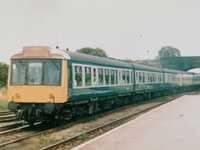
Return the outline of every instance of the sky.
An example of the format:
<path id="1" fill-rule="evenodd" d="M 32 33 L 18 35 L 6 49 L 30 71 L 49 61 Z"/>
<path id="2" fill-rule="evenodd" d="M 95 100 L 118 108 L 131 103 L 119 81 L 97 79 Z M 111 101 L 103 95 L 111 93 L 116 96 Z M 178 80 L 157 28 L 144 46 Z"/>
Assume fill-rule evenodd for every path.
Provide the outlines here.
<path id="1" fill-rule="evenodd" d="M 60 48 L 69 48 L 69 50 L 75 50 L 84 47 L 99 47 L 105 49 L 108 55 L 115 58 L 126 59 L 141 59 L 154 58 L 157 56 L 159 49 L 163 46 L 172 46 L 181 50 L 182 55 L 187 56 L 200 56 L 200 20 L 199 16 L 200 12 L 200 1 L 196 0 L 0 0 L 0 62 L 9 62 L 9 58 L 15 53 L 21 51 L 23 46 L 46 45 L 55 48 L 58 44 Z"/>

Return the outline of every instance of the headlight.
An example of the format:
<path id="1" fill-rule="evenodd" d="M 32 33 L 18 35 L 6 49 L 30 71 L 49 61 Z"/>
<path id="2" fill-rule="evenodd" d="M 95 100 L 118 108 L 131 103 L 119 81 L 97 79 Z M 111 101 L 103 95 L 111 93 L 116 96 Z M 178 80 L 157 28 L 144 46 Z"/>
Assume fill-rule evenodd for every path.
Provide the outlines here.
<path id="1" fill-rule="evenodd" d="M 54 104 L 55 100 L 55 96 L 53 94 L 49 94 L 50 103 L 51 102 L 53 102 Z"/>
<path id="2" fill-rule="evenodd" d="M 16 93 L 14 96 L 15 99 L 20 99 L 21 98 L 20 94 Z"/>

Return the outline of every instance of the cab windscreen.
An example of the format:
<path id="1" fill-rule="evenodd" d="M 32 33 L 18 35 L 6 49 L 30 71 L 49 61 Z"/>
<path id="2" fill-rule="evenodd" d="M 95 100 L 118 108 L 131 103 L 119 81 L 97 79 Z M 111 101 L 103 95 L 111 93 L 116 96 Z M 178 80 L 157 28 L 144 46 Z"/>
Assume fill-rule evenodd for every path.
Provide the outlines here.
<path id="1" fill-rule="evenodd" d="M 61 60 L 57 60 L 51 59 L 46 60 L 34 59 L 34 60 L 27 59 L 25 60 L 12 60 L 11 73 L 11 85 L 60 85 L 61 83 Z"/>

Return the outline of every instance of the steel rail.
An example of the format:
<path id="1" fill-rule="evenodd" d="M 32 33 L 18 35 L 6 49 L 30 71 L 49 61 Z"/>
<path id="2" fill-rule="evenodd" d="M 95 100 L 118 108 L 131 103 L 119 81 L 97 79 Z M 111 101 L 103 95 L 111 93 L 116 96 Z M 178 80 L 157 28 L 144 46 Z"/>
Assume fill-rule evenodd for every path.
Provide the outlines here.
<path id="1" fill-rule="evenodd" d="M 106 131 L 107 132 L 109 130 L 113 129 L 113 128 L 121 125 L 127 122 L 133 118 L 142 114 L 151 110 L 164 104 L 168 103 L 172 101 L 177 98 L 172 98 L 174 99 L 169 100 L 166 102 L 162 102 L 158 104 L 145 109 L 140 111 L 127 116 L 121 118 L 114 121 L 109 122 L 103 125 L 101 125 L 92 129 L 79 133 L 70 138 L 66 138 L 51 145 L 41 148 L 40 150 L 50 150 L 59 148 L 59 147 L 67 144 L 68 143 L 72 143 L 73 141 L 80 140 L 79 138 L 84 134 L 85 135 L 89 135 L 89 136 L 98 131 L 101 130 L 101 131 L 105 129 L 106 128 L 111 128 Z"/>
<path id="2" fill-rule="evenodd" d="M 26 124 L 24 125 L 23 125 L 19 127 L 13 128 L 3 131 L 0 132 L 0 136 L 7 134 L 14 133 L 21 130 L 26 129 L 30 127 L 30 125 Z"/>
<path id="3" fill-rule="evenodd" d="M 14 117 L 16 117 L 16 115 L 14 114 L 10 114 L 8 115 L 4 115 L 0 116 L 0 121 L 2 119 L 6 119 Z"/>
<path id="4" fill-rule="evenodd" d="M 6 115 L 15 114 L 13 112 L 9 111 L 0 111 L 0 116 Z"/>
<path id="5" fill-rule="evenodd" d="M 41 129 L 34 133 L 32 133 L 28 135 L 22 136 L 18 138 L 11 140 L 6 141 L 8 142 L 0 143 L 0 148 L 4 147 L 8 145 L 12 144 L 25 140 L 30 139 L 30 138 L 44 134 L 46 134 L 58 131 L 71 127 L 76 124 L 81 122 L 82 121 L 78 120 L 74 122 L 72 122 L 66 125 L 60 126 L 57 127 L 52 129 L 53 128 L 48 129 L 50 128 L 46 129 Z"/>
<path id="6" fill-rule="evenodd" d="M 20 121 L 18 122 L 17 122 L 10 124 L 2 126 L 0 126 L 0 132 L 11 129 L 16 128 L 23 125 L 23 123 L 24 122 Z"/>
<path id="7" fill-rule="evenodd" d="M 17 121 L 17 119 L 14 115 L 13 117 L 2 119 L 0 119 L 0 123 L 8 122 Z"/>
<path id="8" fill-rule="evenodd" d="M 29 135 L 22 136 L 15 139 L 11 139 L 10 141 L 8 138 L 8 141 L 3 143 L 0 143 L 0 148 L 7 146 L 11 144 L 12 144 L 25 140 L 29 139 L 36 136 L 48 134 L 59 131 L 67 129 L 77 124 L 86 122 L 90 120 L 93 120 L 94 117 L 98 117 L 102 116 L 102 113 L 99 114 L 85 118 L 78 120 L 68 122 L 67 126 L 65 123 L 65 125 L 61 125 L 55 128 L 46 129 L 42 129 L 36 132 L 37 133 L 32 133 Z M 136 104 L 131 104 L 133 105 L 129 105 L 122 107 L 117 108 L 103 113 L 105 116 L 105 114 L 115 112 L 128 107 L 134 107 L 132 106 Z M 160 105 L 161 105 L 167 102 L 171 101 L 176 98 L 180 96 L 179 94 L 178 96 L 168 97 L 170 96 L 163 97 L 163 101 L 164 100 L 166 101 L 159 104 Z M 74 139 L 76 138 L 81 135 L 78 135 L 73 138 Z M 61 141 L 61 143 L 65 143 L 65 141 Z M 155 98 L 157 99 L 152 99 L 154 100 L 159 99 L 161 98 Z M 155 106 L 158 107 L 158 105 Z M 170 97 L 170 101 L 169 99 Z M 152 107 L 151 109 L 153 109 Z M 56 145 L 55 146 L 56 148 Z M 47 148 L 48 150 L 48 147 Z"/>

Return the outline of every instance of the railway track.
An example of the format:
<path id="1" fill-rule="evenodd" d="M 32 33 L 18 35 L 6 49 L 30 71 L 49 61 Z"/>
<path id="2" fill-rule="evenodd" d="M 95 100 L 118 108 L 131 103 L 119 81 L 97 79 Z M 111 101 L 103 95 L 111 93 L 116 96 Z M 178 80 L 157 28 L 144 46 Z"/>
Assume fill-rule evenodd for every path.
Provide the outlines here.
<path id="1" fill-rule="evenodd" d="M 20 123 L 16 123 L 8 125 L 7 125 L 0 127 L 0 136 L 5 136 L 9 134 L 9 135 L 13 134 L 12 135 L 16 133 L 27 129 L 31 127 L 29 126 L 31 125 L 25 124 L 22 122 L 18 122 Z"/>
<path id="2" fill-rule="evenodd" d="M 17 116 L 14 114 L 10 114 L 8 115 L 4 115 L 0 116 L 0 120 L 5 119 L 9 119 Z"/>
<path id="3" fill-rule="evenodd" d="M 106 132 L 107 131 L 128 121 L 135 118 L 135 117 L 152 109 L 159 106 L 169 102 L 181 96 L 182 95 L 177 95 L 179 96 L 162 97 L 162 102 L 158 102 L 152 106 L 145 109 L 139 110 L 132 114 L 127 115 L 118 119 L 114 119 L 113 121 L 105 123 L 105 124 L 97 126 L 88 130 L 84 129 L 77 133 L 72 135 L 66 135 L 64 136 L 68 138 L 62 138 L 64 139 L 58 141 L 54 141 L 52 145 L 44 146 L 38 148 L 38 146 L 36 149 L 42 148 L 41 150 L 57 149 L 58 147 L 68 145 L 72 145 L 78 141 L 80 141 L 80 137 L 83 135 L 91 136 L 98 133 L 100 131 L 102 135 L 102 131 Z M 64 130 L 69 130 L 78 124 L 83 124 L 91 121 L 94 120 L 99 117 L 99 118 L 103 116 L 107 116 L 107 114 L 119 111 L 120 110 L 126 108 L 121 107 L 123 108 L 117 108 L 117 109 L 106 112 L 90 117 L 74 121 L 68 122 L 68 124 L 67 125 L 65 121 L 65 125 L 61 124 L 60 126 L 54 127 L 48 127 L 50 128 L 40 126 L 38 129 L 34 130 L 32 128 L 31 132 L 28 131 L 23 134 L 22 132 L 17 132 L 21 135 L 20 136 L 16 134 L 18 133 L 12 132 L 9 133 L 15 133 L 8 137 L 2 141 L 0 133 L 0 149 L 7 149 L 7 146 L 11 146 L 13 144 L 19 144 L 23 141 L 30 139 L 38 137 L 42 135 L 50 137 L 48 136 L 51 134 L 60 132 Z M 137 105 L 139 104 L 135 104 L 128 106 L 123 106 L 126 107 L 134 107 L 132 106 Z M 144 104 L 148 104 L 148 102 L 144 102 Z M 143 105 L 143 101 L 142 104 L 142 103 L 138 105 Z M 15 137 L 16 138 L 11 138 L 11 137 Z M 24 142 L 23 142 L 23 146 L 24 146 Z"/>
<path id="4" fill-rule="evenodd" d="M 160 103 L 158 104 L 143 110 L 137 112 L 123 117 L 115 120 L 113 121 L 108 122 L 102 125 L 100 125 L 94 128 L 80 132 L 75 135 L 71 137 L 65 136 L 66 138 L 53 144 L 46 147 L 41 148 L 40 150 L 54 150 L 63 147 L 65 150 L 64 146 L 67 145 L 74 145 L 74 143 L 80 142 L 83 135 L 87 137 L 94 137 L 106 132 L 110 130 L 127 122 L 135 118 L 140 115 L 153 109 L 167 103 L 171 101 L 171 100 L 166 102 Z"/>
<path id="5" fill-rule="evenodd" d="M 13 129 L 19 127 L 23 126 L 24 125 L 22 121 L 20 122 L 21 121 L 17 122 L 5 125 L 1 126 L 0 127 L 0 136 L 2 132 Z"/>
<path id="6" fill-rule="evenodd" d="M 0 118 L 0 123 L 7 122 L 16 121 L 17 119 L 16 120 L 16 115 L 14 114 L 3 114 L 5 115 L 1 115 Z"/>
<path id="7" fill-rule="evenodd" d="M 21 127 L 19 122 L 19 124 L 15 124 L 7 126 L 5 126 L 5 128 L 0 133 L 0 142 L 1 140 L 0 146 L 0 150 L 3 147 L 13 143 L 16 143 L 23 140 L 27 139 L 40 133 L 42 133 L 39 131 L 44 130 L 44 126 L 43 129 L 40 125 L 42 124 L 39 122 L 37 123 L 35 123 L 35 125 L 33 127 L 27 124 L 25 124 L 21 123 Z M 19 136 L 20 135 L 22 136 Z"/>
<path id="8" fill-rule="evenodd" d="M 66 128 L 74 125 L 76 123 L 74 122 L 72 123 L 67 124 L 69 125 L 65 125 L 65 127 L 61 126 L 54 128 L 49 127 L 47 128 L 43 126 L 44 127 L 40 127 L 34 131 L 29 133 L 26 133 L 23 135 L 22 132 L 18 132 L 23 136 L 19 136 L 17 134 L 17 138 L 11 139 L 9 138 L 10 136 L 9 137 L 3 140 L 5 142 L 0 143 L 0 150 L 3 147 L 25 140 L 30 139 L 30 138 L 44 134 L 46 134 L 58 131 L 64 129 L 62 128 Z M 12 130 L 2 132 L 2 134 L 14 133 L 11 136 L 13 136 L 17 133 L 15 133 L 15 129 L 10 129 Z M 30 126 L 28 125 L 25 126 L 20 129 L 17 129 L 17 131 L 22 130 L 30 128 Z M 1 139 L 0 137 L 0 141 L 3 141 Z M 0 135 L 1 137 L 1 133 L 0 131 Z M 40 123 L 37 124 L 40 125 Z M 35 125 L 34 128 L 36 128 Z"/>
<path id="9" fill-rule="evenodd" d="M 13 112 L 9 111 L 0 111 L 0 123 L 8 122 L 15 121 L 16 121 L 16 116 Z"/>
<path id="10" fill-rule="evenodd" d="M 0 119 L 0 123 L 11 122 L 17 121 L 16 117 L 12 117 L 10 118 L 4 119 Z"/>
<path id="11" fill-rule="evenodd" d="M 9 111 L 0 111 L 0 116 L 8 115 L 15 114 L 13 112 Z"/>
<path id="12" fill-rule="evenodd" d="M 18 137 L 14 139 L 9 139 L 8 137 L 4 143 L 0 143 L 0 148 L 2 148 L 6 149 L 6 147 L 12 144 L 17 143 L 19 144 L 21 142 L 31 138 L 38 137 L 41 135 L 47 135 L 47 136 L 53 133 L 59 132 L 65 130 L 70 130 L 75 126 L 79 124 L 83 124 L 91 121 L 94 120 L 95 117 L 98 117 L 107 116 L 105 115 L 114 112 L 116 112 L 122 109 L 126 109 L 124 108 L 118 108 L 118 109 L 107 112 L 102 113 L 104 114 L 99 114 L 95 116 L 83 119 L 82 119 L 75 121 L 71 121 L 73 122 L 66 124 L 68 125 L 62 125 L 59 127 L 54 128 L 50 129 L 45 129 L 40 131 L 34 132 L 29 133 L 31 134 L 26 134 L 22 136 Z M 65 135 L 65 137 L 69 137 L 68 138 L 61 141 L 60 140 L 52 145 L 51 145 L 47 147 L 42 146 L 44 150 L 47 149 L 55 149 L 61 145 L 63 144 L 67 144 L 75 142 L 81 135 L 85 134 L 89 135 L 89 133 L 96 132 L 97 130 L 101 130 L 101 128 L 105 128 L 106 125 L 108 128 L 110 123 L 107 123 L 107 125 L 104 124 L 104 125 L 93 128 L 90 129 L 92 130 L 83 131 L 82 129 L 81 132 L 71 135 Z M 125 117 L 124 118 L 117 121 L 113 121 L 116 123 L 112 123 L 113 124 L 112 126 L 113 128 L 115 124 L 117 124 L 116 122 L 121 122 L 121 125 L 123 121 L 121 120 L 127 121 L 132 117 L 136 116 L 149 110 L 159 106 L 166 103 L 166 102 L 159 102 L 159 104 L 155 105 L 152 106 L 154 107 L 150 107 L 147 109 L 142 110 L 138 112 L 137 112 Z M 168 102 L 178 97 L 174 97 L 174 98 L 167 101 Z M 133 105 L 131 106 L 124 106 L 126 107 L 133 107 Z M 42 147 L 37 147 L 36 149 L 42 148 Z M 167 97 L 165 97 L 165 99 L 170 99 Z M 22 133 L 20 132 L 19 132 L 20 134 Z M 2 141 L 1 138 L 0 141 Z M 24 146 L 24 141 L 23 144 Z"/>

